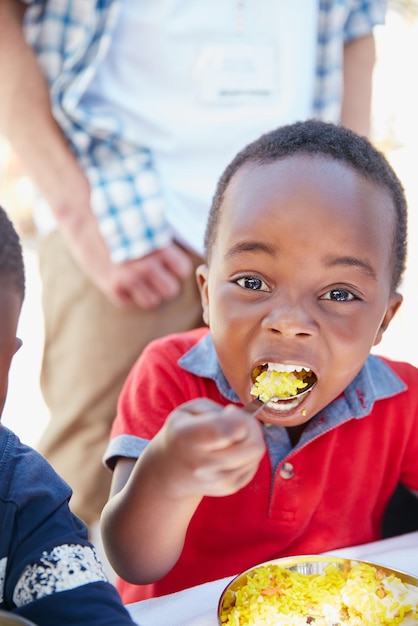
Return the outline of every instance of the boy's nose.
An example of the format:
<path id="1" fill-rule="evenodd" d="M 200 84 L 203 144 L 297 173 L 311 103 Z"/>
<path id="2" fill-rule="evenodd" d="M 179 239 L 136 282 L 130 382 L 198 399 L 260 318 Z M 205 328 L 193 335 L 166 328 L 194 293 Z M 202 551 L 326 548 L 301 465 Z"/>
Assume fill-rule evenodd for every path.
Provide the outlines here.
<path id="1" fill-rule="evenodd" d="M 267 314 L 263 317 L 262 324 L 263 328 L 281 334 L 285 337 L 292 338 L 296 336 L 309 336 L 315 333 L 317 326 L 312 316 L 309 312 L 306 306 L 301 303 L 282 302 L 278 297 Z"/>

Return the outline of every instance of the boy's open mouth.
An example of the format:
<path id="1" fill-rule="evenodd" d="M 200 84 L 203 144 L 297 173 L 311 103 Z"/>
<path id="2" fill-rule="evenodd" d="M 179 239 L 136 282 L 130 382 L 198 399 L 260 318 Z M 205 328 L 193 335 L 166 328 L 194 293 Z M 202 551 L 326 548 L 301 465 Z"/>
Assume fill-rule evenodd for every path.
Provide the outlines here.
<path id="1" fill-rule="evenodd" d="M 317 377 L 313 371 L 307 367 L 297 365 L 276 363 L 267 362 L 255 367 L 252 372 L 253 385 L 250 394 L 257 397 L 262 401 L 268 403 L 273 397 L 275 402 L 280 404 L 287 403 L 294 405 L 297 399 L 296 405 L 303 399 L 304 395 L 313 388 L 317 381 Z"/>

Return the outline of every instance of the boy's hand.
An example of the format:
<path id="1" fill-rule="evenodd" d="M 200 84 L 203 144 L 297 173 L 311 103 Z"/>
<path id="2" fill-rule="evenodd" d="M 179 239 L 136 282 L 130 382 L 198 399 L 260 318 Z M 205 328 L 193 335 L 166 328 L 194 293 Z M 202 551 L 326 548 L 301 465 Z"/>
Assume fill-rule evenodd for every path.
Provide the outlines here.
<path id="1" fill-rule="evenodd" d="M 137 584 L 144 584 L 160 579 L 174 566 L 183 550 L 187 528 L 203 496 L 226 496 L 234 493 L 246 485 L 255 475 L 266 450 L 261 424 L 248 412 L 233 405 L 223 407 L 208 399 L 199 398 L 186 403 L 172 411 L 162 428 L 150 442 L 138 459 L 122 458 L 117 462 L 112 483 L 112 496 L 103 511 L 101 521 L 102 535 L 110 563 L 120 576 Z"/>
<path id="2" fill-rule="evenodd" d="M 266 448 L 260 423 L 244 410 L 233 405 L 223 407 L 208 399 L 200 398 L 183 404 L 171 413 L 164 426 L 153 442 L 159 447 L 157 454 L 159 461 L 156 471 L 172 497 L 180 497 L 193 495 L 204 496 L 224 496 L 234 493 L 247 484 L 255 475 Z"/>

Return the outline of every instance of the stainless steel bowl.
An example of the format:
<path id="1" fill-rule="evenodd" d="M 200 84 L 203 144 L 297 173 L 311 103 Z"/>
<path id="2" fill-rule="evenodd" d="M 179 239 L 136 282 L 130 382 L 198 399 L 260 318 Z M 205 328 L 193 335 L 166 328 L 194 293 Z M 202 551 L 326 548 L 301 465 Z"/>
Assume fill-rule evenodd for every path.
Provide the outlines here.
<path id="1" fill-rule="evenodd" d="M 388 574 L 394 574 L 404 582 L 418 587 L 418 578 L 405 572 L 397 570 L 368 561 L 327 556 L 310 555 L 281 558 L 264 562 L 258 565 L 248 569 L 238 575 L 226 586 L 221 595 L 218 605 L 218 624 L 221 625 L 221 614 L 225 601 L 230 603 L 232 594 L 245 583 L 246 575 L 258 568 L 273 564 L 292 571 L 296 571 L 305 575 L 323 573 L 325 568 L 329 565 L 334 565 L 340 569 L 344 570 L 360 563 L 364 563 L 374 566 Z"/>

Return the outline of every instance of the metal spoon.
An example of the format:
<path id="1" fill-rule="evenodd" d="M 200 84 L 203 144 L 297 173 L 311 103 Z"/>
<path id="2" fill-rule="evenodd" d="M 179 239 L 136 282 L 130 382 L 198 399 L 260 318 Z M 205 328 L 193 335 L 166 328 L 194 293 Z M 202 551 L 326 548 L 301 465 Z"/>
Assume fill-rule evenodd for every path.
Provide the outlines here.
<path id="1" fill-rule="evenodd" d="M 243 409 L 254 416 L 260 411 L 261 411 L 266 403 L 259 399 L 259 397 L 255 397 L 250 401 L 243 406 Z M 274 399 L 275 399 L 274 395 L 273 397 L 269 398 L 268 402 Z"/>
<path id="2" fill-rule="evenodd" d="M 307 389 L 302 391 L 294 396 L 290 398 L 281 398 L 277 396 L 272 396 L 265 402 L 259 399 L 259 397 L 254 398 L 243 406 L 243 409 L 254 416 L 260 411 L 261 411 L 265 404 L 273 400 L 283 401 L 286 400 L 291 400 L 296 398 L 300 398 L 310 392 L 314 385 L 313 385 Z"/>

